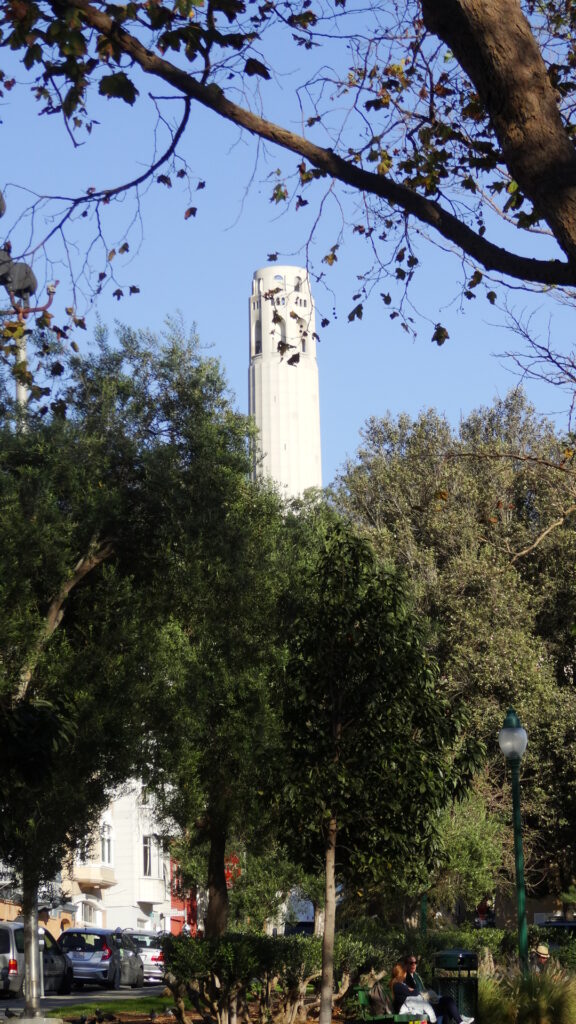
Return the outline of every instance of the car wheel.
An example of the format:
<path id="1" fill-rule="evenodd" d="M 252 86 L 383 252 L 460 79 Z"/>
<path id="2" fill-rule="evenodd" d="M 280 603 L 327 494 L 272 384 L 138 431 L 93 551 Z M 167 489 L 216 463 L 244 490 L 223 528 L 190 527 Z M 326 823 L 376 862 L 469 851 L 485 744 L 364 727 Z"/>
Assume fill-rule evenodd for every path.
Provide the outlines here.
<path id="1" fill-rule="evenodd" d="M 135 989 L 143 987 L 144 983 L 144 972 L 143 967 L 140 967 L 138 973 L 136 980 L 131 984 L 131 988 Z"/>

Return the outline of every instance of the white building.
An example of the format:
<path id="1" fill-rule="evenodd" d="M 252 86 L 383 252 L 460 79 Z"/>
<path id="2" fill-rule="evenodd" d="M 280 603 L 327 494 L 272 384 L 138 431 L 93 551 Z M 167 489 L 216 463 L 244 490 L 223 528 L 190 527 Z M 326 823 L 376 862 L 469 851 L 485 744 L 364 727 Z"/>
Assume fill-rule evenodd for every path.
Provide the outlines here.
<path id="1" fill-rule="evenodd" d="M 259 430 L 259 440 L 255 460 L 256 473 L 274 480 L 285 498 L 300 496 L 308 488 L 322 488 L 318 369 L 316 355 L 315 312 L 307 273 L 303 268 L 287 266 L 272 266 L 255 271 L 249 306 L 250 334 L 249 410 Z"/>
<path id="2" fill-rule="evenodd" d="M 170 885 L 170 859 L 159 840 L 153 805 L 145 788 L 139 782 L 130 782 L 112 801 L 102 817 L 88 857 L 84 860 L 77 859 L 63 884 L 71 894 L 71 900 L 77 906 L 75 925 L 148 929 L 170 929 L 171 900 Z"/>

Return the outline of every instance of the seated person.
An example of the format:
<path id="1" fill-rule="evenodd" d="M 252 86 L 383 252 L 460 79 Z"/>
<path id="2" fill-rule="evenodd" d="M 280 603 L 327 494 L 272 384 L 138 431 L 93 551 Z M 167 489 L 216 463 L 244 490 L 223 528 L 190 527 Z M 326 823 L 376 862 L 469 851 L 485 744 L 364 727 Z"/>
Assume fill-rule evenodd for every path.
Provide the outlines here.
<path id="1" fill-rule="evenodd" d="M 406 985 L 420 993 L 424 992 L 426 988 L 422 978 L 417 972 L 417 957 L 413 954 L 409 954 L 403 959 L 403 964 L 406 971 Z"/>
<path id="2" fill-rule="evenodd" d="M 404 974 L 402 989 L 407 992 L 400 1006 L 409 997 L 421 994 L 428 1000 L 428 995 L 421 977 L 417 972 L 417 958 L 411 954 L 406 957 L 403 963 L 395 966 L 400 967 Z M 451 1020 L 458 1024 L 473 1024 L 474 1018 L 461 1015 L 455 1001 L 451 996 L 444 995 L 437 998 L 434 1002 L 434 1009 L 437 1015 L 443 1017 L 445 1022 Z M 400 1012 L 395 1009 L 395 1013 Z"/>
<path id="3" fill-rule="evenodd" d="M 545 972 L 549 964 L 550 958 L 550 954 L 548 945 L 542 943 L 537 946 L 535 957 L 535 961 L 533 964 L 533 970 L 537 973 L 541 973 Z"/>
<path id="4" fill-rule="evenodd" d="M 398 1014 L 406 999 L 411 996 L 418 994 L 414 988 L 410 988 L 406 983 L 406 971 L 404 967 L 400 962 L 393 966 L 390 987 L 393 1003 L 393 1013 Z"/>

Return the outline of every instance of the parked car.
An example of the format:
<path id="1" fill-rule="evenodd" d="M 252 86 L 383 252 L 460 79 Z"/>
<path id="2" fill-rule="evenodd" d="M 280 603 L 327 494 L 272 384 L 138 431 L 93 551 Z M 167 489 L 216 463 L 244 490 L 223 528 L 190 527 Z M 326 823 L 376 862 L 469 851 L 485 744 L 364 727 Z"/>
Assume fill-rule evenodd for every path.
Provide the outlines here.
<path id="1" fill-rule="evenodd" d="M 0 994 L 19 997 L 23 994 L 25 973 L 24 942 L 24 930 L 22 921 L 0 922 Z M 38 932 L 41 943 L 41 959 L 43 974 L 44 990 L 46 994 L 54 993 L 67 994 L 71 991 L 73 976 L 72 966 L 66 956 L 50 933 L 43 929 Z"/>
<path id="2" fill-rule="evenodd" d="M 142 960 L 135 945 L 129 935 L 121 930 L 94 928 L 70 928 L 63 932 L 58 940 L 59 947 L 68 957 L 72 965 L 74 985 L 80 987 L 85 983 L 99 984 L 103 987 L 117 989 L 122 985 L 130 985 L 133 989 L 142 986 L 144 982 L 144 969 Z"/>
<path id="3" fill-rule="evenodd" d="M 139 931 L 130 929 L 125 930 L 137 947 L 144 966 L 144 982 L 162 982 L 164 977 L 164 957 L 162 949 L 162 935 L 146 930 Z"/>

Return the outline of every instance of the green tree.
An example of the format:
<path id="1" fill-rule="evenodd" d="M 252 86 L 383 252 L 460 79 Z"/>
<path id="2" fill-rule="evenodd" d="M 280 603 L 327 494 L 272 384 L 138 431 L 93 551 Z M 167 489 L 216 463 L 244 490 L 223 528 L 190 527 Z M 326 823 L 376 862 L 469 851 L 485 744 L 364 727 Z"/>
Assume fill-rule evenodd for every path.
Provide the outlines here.
<path id="1" fill-rule="evenodd" d="M 206 934 L 221 934 L 226 927 L 229 906 L 224 867 L 229 843 L 256 844 L 268 834 L 260 796 L 276 744 L 277 728 L 269 700 L 268 678 L 277 657 L 276 589 L 282 578 L 281 503 L 273 491 L 249 481 L 251 426 L 228 403 L 218 362 L 199 358 L 195 342 L 187 349 L 177 324 L 172 324 L 169 344 L 156 354 L 149 338 L 124 329 L 114 350 L 103 341 L 101 358 L 83 369 L 78 400 L 88 420 L 114 444 L 114 426 L 118 420 L 126 425 L 117 456 L 130 481 L 126 522 L 129 526 L 122 554 L 136 586 L 153 595 L 152 622 L 159 622 L 162 636 L 148 679 L 149 728 L 143 738 L 146 781 L 156 788 L 170 836 L 178 831 L 182 868 L 190 879 L 207 884 L 209 895 Z M 206 874 L 201 856 L 207 854 Z"/>
<path id="2" fill-rule="evenodd" d="M 277 844 L 273 844 L 270 849 L 258 856 L 247 853 L 242 859 L 242 872 L 234 882 L 230 892 L 230 919 L 238 930 L 263 931 L 267 921 L 274 922 L 283 914 L 291 889 L 298 883 L 298 871 L 294 864 Z"/>
<path id="3" fill-rule="evenodd" d="M 107 460 L 101 441 L 78 430 L 76 425 L 58 419 L 51 422 L 30 422 L 26 431 L 15 431 L 11 422 L 3 422 L 0 467 L 1 514 L 0 655 L 0 717 L 6 763 L 0 805 L 0 856 L 21 878 L 30 976 L 26 995 L 31 1007 L 37 998 L 38 963 L 31 960 L 36 929 L 36 896 L 39 883 L 54 876 L 67 851 L 85 842 L 88 824 L 95 821 L 110 793 L 133 769 L 138 739 L 138 718 L 142 703 L 139 636 L 144 605 L 112 559 L 111 515 L 116 495 L 104 481 Z"/>
<path id="4" fill-rule="evenodd" d="M 470 710 L 472 728 L 487 746 L 486 779 L 478 778 L 478 789 L 489 815 L 509 814 L 508 800 L 502 804 L 503 761 L 495 740 L 509 703 L 515 703 L 529 731 L 529 749 L 523 769 L 523 795 L 532 883 L 562 887 L 573 871 L 569 835 L 574 784 L 571 752 L 575 694 L 571 674 L 573 644 L 569 624 L 572 593 L 574 479 L 566 458 L 567 442 L 527 403 L 521 391 L 515 391 L 489 408 L 476 411 L 454 431 L 432 410 L 412 421 L 408 416 L 369 421 L 356 462 L 350 462 L 340 480 L 336 502 L 367 532 L 384 563 L 405 569 L 418 607 L 430 622 L 429 644 L 440 666 L 443 692 L 457 705 L 464 702 Z"/>
<path id="5" fill-rule="evenodd" d="M 34 911 L 38 881 L 53 874 L 65 851 L 80 843 L 116 784 L 151 762 L 158 745 L 153 715 L 179 669 L 173 624 L 174 612 L 183 607 L 199 611 L 211 604 L 213 580 L 227 574 L 227 560 L 243 555 L 233 547 L 243 535 L 238 494 L 245 494 L 244 513 L 250 501 L 246 479 L 250 430 L 246 419 L 232 410 L 218 363 L 200 358 L 196 336 L 188 337 L 174 321 L 161 345 L 150 335 L 123 330 L 114 348 L 102 334 L 98 350 L 86 360 L 74 360 L 66 403 L 68 416 L 27 414 L 23 430 L 20 411 L 3 421 L 1 458 L 0 708 L 4 736 L 13 755 L 1 799 L 0 857 L 23 876 L 25 910 L 30 942 L 35 934 Z"/>
<path id="6" fill-rule="evenodd" d="M 478 752 L 473 741 L 460 742 L 463 719 L 440 694 L 435 668 L 426 655 L 424 639 L 405 589 L 396 575 L 380 568 L 371 547 L 328 509 L 313 508 L 303 529 L 300 522 L 294 527 L 300 581 L 285 598 L 285 621 L 290 633 L 287 665 L 279 686 L 287 748 L 282 766 L 286 778 L 282 800 L 289 810 L 292 854 L 310 866 L 324 865 L 326 888 L 320 1021 L 325 1024 L 332 1015 L 334 934 L 337 878 L 358 884 L 366 879 L 418 877 L 432 864 L 437 848 L 437 813 L 451 801 L 473 766 Z M 415 796 L 407 812 L 405 787 L 409 785 Z"/>
<path id="7" fill-rule="evenodd" d="M 469 909 L 477 906 L 483 894 L 493 892 L 495 879 L 499 874 L 502 864 L 502 850 L 508 830 L 507 825 L 499 816 L 489 813 L 482 795 L 473 791 L 462 801 L 443 811 L 441 816 L 440 831 L 442 841 L 441 870 L 434 873 L 432 886 L 428 893 L 429 904 L 435 907 L 452 909 L 460 904 Z"/>
<path id="8" fill-rule="evenodd" d="M 186 596 L 172 606 L 173 651 L 170 690 L 160 687 L 154 733 L 155 747 L 149 769 L 169 830 L 176 824 L 183 838 L 179 848 L 187 873 L 207 885 L 209 899 L 204 931 L 209 938 L 225 933 L 228 920 L 228 894 L 225 872 L 227 854 L 248 849 L 255 855 L 270 843 L 270 820 L 262 798 L 279 743 L 278 723 L 270 699 L 269 679 L 283 647 L 278 643 L 276 590 L 282 579 L 279 534 L 282 524 L 278 497 L 245 481 L 227 499 L 225 520 L 209 545 L 201 603 Z"/>

